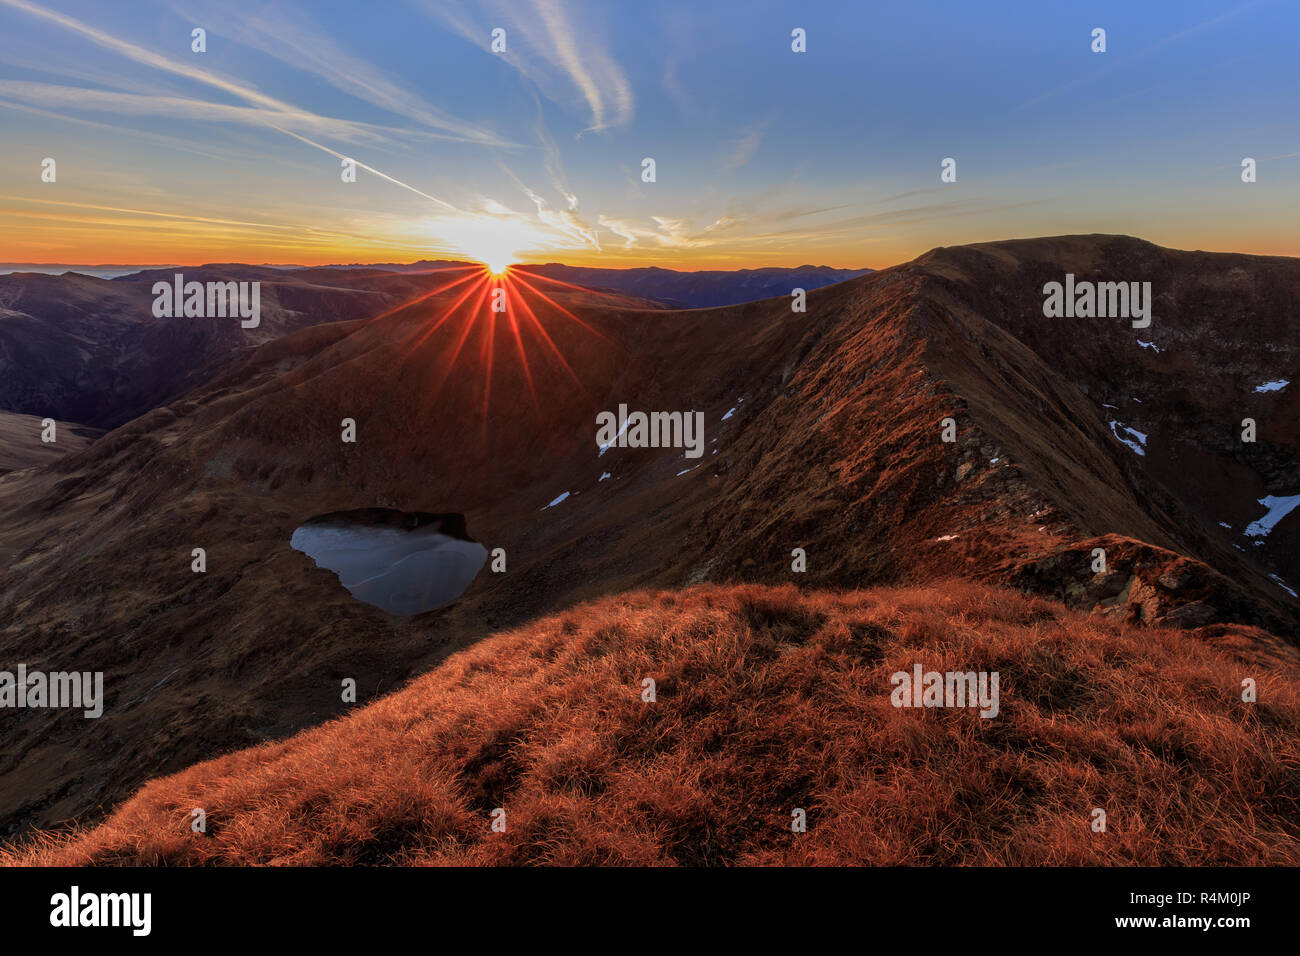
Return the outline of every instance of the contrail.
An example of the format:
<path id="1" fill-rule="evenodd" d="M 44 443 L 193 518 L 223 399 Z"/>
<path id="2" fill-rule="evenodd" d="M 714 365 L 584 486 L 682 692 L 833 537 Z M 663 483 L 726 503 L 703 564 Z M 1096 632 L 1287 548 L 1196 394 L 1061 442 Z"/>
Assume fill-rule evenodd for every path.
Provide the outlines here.
<path id="1" fill-rule="evenodd" d="M 370 166 L 291 131 L 282 128 L 268 122 L 268 126 L 310 145 L 333 155 L 343 160 L 348 160 L 369 172 L 442 206 L 454 212 L 461 212 L 455 206 L 386 174 Z"/>

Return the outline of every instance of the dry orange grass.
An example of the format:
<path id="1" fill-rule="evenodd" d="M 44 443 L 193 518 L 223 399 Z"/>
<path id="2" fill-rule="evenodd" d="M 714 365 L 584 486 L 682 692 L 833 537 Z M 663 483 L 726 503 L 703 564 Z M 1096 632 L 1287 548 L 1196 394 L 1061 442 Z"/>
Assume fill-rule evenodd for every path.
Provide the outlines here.
<path id="1" fill-rule="evenodd" d="M 16 864 L 1300 864 L 1300 670 L 1295 653 L 1245 629 L 1191 633 L 1117 626 L 1009 591 L 954 581 L 938 588 L 832 593 L 745 585 L 635 594 L 593 603 L 486 640 L 403 689 L 351 715 L 286 740 L 221 757 L 146 786 L 98 827 L 36 840 L 3 855 Z M 918 662 L 934 670 L 1000 671 L 1000 717 L 984 721 L 972 710 L 894 709 L 889 676 Z M 1258 682 L 1259 702 L 1242 703 L 1239 683 L 1247 676 Z M 507 832 L 491 833 L 488 816 L 496 806 L 507 809 Z M 1089 830 L 1094 807 L 1108 811 L 1108 833 Z M 193 808 L 207 810 L 207 834 L 190 832 Z M 807 810 L 808 832 L 791 833 L 791 810 Z M 657 703 L 641 701 L 642 678 L 657 681 Z"/>

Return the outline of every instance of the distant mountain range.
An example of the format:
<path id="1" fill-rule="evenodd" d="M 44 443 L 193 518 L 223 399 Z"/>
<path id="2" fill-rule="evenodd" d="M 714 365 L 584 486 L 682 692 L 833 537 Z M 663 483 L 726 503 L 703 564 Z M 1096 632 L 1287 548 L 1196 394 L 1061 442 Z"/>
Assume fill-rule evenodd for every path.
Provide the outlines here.
<path id="1" fill-rule="evenodd" d="M 814 289 L 871 272 L 867 269 L 837 269 L 825 266 L 773 267 L 731 270 L 682 271 L 656 267 L 626 268 L 575 267 L 557 263 L 522 265 L 514 267 L 594 288 L 618 291 L 680 307 L 703 307 L 732 304 L 787 294 L 794 288 Z M 335 264 L 323 266 L 226 264 L 209 263 L 202 266 L 157 265 L 0 263 L 0 278 L 15 273 L 62 275 L 69 272 L 98 278 L 135 280 L 178 271 L 271 270 L 280 272 L 330 270 L 358 274 L 374 271 L 407 274 L 428 272 L 468 264 L 459 260 L 423 260 L 412 263 Z"/>
<path id="2" fill-rule="evenodd" d="M 446 279 L 445 269 L 466 268 L 465 262 L 427 261 L 404 265 L 293 267 L 229 264 L 141 269 L 108 280 L 80 273 L 18 272 L 0 276 L 0 409 L 102 427 L 117 426 L 195 386 L 234 355 L 306 326 L 370 317 L 435 288 Z M 818 267 L 692 273 L 658 269 L 587 269 L 550 265 L 520 268 L 578 285 L 638 297 L 646 308 L 730 304 L 790 293 L 793 287 L 815 289 L 862 273 Z M 261 282 L 262 323 L 249 331 L 223 319 L 154 318 L 152 283 L 171 280 L 178 271 L 188 281 L 245 280 Z"/>
<path id="3" fill-rule="evenodd" d="M 665 303 L 680 308 L 695 308 L 721 306 L 790 295 L 794 288 L 811 290 L 860 276 L 872 271 L 868 269 L 848 270 L 820 266 L 744 269 L 729 271 L 678 271 L 655 267 L 622 269 L 576 267 L 559 264 L 546 264 L 537 266 L 520 266 L 521 271 L 536 273 L 587 287 L 613 290 Z"/>
<path id="4" fill-rule="evenodd" d="M 870 273 L 872 269 L 838 269 L 825 266 L 771 267 L 730 270 L 683 271 L 656 267 L 621 268 L 581 267 L 557 263 L 519 265 L 512 267 L 526 273 L 534 273 L 593 289 L 621 292 L 679 308 L 695 308 L 737 304 L 791 294 L 794 288 L 814 289 Z M 361 271 L 372 269 L 404 273 L 421 272 L 459 266 L 462 262 L 446 260 L 423 261 L 409 264 L 388 263 L 369 265 L 325 266 L 316 268 Z"/>

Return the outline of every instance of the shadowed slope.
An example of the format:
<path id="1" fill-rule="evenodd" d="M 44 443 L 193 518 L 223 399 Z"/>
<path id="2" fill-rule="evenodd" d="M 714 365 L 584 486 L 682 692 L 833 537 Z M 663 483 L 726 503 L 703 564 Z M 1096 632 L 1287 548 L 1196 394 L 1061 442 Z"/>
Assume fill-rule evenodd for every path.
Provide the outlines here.
<path id="1" fill-rule="evenodd" d="M 1267 535 L 1250 535 L 1247 528 L 1267 510 L 1259 499 L 1300 494 L 1300 259 L 1168 250 L 1134 238 L 1092 235 L 1009 241 L 933 250 L 910 266 L 923 278 L 917 297 L 927 305 L 918 328 L 927 337 L 926 363 L 969 402 L 972 418 L 1003 444 L 1057 507 L 1090 536 L 1114 532 L 1197 557 L 1248 590 L 1294 608 L 1294 599 L 1272 574 L 1300 590 L 1300 511 L 1285 518 Z M 1139 330 L 1120 318 L 1044 318 L 1043 284 L 1062 281 L 1067 271 L 1081 281 L 1149 281 L 1154 301 L 1151 325 Z M 1143 434 L 1142 455 L 1116 438 L 1126 427 Z M 1244 418 L 1256 422 L 1257 441 L 1241 441 Z M 1293 612 L 1286 624 L 1275 623 L 1300 638 Z M 1260 385 L 1289 381 L 1298 384 L 1262 391 Z"/>

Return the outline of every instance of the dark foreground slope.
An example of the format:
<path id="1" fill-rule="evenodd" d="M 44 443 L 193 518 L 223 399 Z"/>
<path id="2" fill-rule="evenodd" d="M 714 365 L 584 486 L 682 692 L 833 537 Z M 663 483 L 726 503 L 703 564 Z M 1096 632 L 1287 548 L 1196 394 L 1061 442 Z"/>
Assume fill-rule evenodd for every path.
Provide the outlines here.
<path id="1" fill-rule="evenodd" d="M 491 638 L 365 709 L 285 741 L 245 750 L 151 783 L 97 828 L 45 838 L 2 860 L 11 864 L 690 864 L 1024 864 L 1187 865 L 1299 863 L 1300 664 L 1295 651 L 1246 628 L 1226 627 L 1191 641 L 1184 632 L 1141 628 L 1083 616 L 1045 601 L 964 581 L 939 587 L 832 594 L 746 585 L 627 595 L 589 604 Z M 999 714 L 986 720 L 971 710 L 909 710 L 892 707 L 890 675 L 930 668 L 999 671 Z M 1241 679 L 1257 681 L 1258 702 L 1241 701 Z M 191 830 L 194 807 L 206 811 L 206 834 Z M 791 831 L 796 809 L 806 812 L 807 832 Z M 492 832 L 492 813 L 504 809 L 505 832 Z M 1092 830 L 1098 807 L 1106 812 L 1105 833 Z M 654 701 L 643 699 L 645 679 L 655 681 Z"/>
<path id="2" fill-rule="evenodd" d="M 1198 486 L 1195 475 L 1229 474 L 1249 487 L 1283 492 L 1297 443 L 1286 422 L 1294 391 L 1259 395 L 1260 447 L 1244 450 L 1218 441 L 1225 394 L 1243 395 L 1256 373 L 1291 378 L 1300 269 L 1295 261 L 1176 253 L 1127 238 L 1083 237 L 937 251 L 910 264 L 811 292 L 807 313 L 792 313 L 787 298 L 708 310 L 656 311 L 527 279 L 557 302 L 526 292 L 505 317 L 443 294 L 367 320 L 315 326 L 267 343 L 205 384 L 49 466 L 0 477 L 0 661 L 105 673 L 107 712 L 97 721 L 49 711 L 6 711 L 0 766 L 0 826 L 11 832 L 100 817 L 147 781 L 217 754 L 294 732 L 343 713 L 340 682 L 353 678 L 365 704 L 487 635 L 583 602 L 637 589 L 754 582 L 834 589 L 964 578 L 1019 585 L 1119 622 L 1181 625 L 1191 647 L 1234 622 L 1294 640 L 1298 606 L 1269 574 L 1295 585 L 1286 553 L 1237 549 L 1210 524 L 1218 485 Z M 509 557 L 503 574 L 485 570 L 454 605 L 401 620 L 353 600 L 337 578 L 288 545 L 295 527 L 318 514 L 376 507 L 463 516 L 468 535 Z M 1042 275 L 1123 266 L 1125 280 L 1146 255 L 1162 270 L 1155 330 L 1169 348 L 1158 354 L 1135 345 L 1127 324 L 1053 325 L 1041 322 Z M 596 415 L 624 404 L 639 409 L 704 412 L 705 456 L 686 460 L 681 449 L 596 449 Z M 1254 330 L 1279 368 L 1250 368 L 1199 391 L 1153 360 L 1211 369 L 1216 341 L 1241 348 L 1240 315 L 1269 316 Z M 1188 425 L 1179 432 L 1150 428 L 1147 457 L 1118 442 L 1107 423 L 1115 389 L 1142 383 L 1135 395 Z M 1148 465 L 1181 434 L 1206 469 Z M 1232 285 L 1233 324 L 1214 324 L 1228 302 L 1210 295 L 1241 268 L 1252 280 Z M 939 441 L 943 418 L 956 419 L 958 442 Z M 193 548 L 207 549 L 207 573 L 191 572 Z M 356 420 L 357 443 L 340 441 L 342 419 Z M 1094 548 L 1107 550 L 1107 571 L 1092 572 Z M 1296 510 L 1271 535 L 1295 535 Z M 807 571 L 792 572 L 793 549 L 806 552 Z"/>

